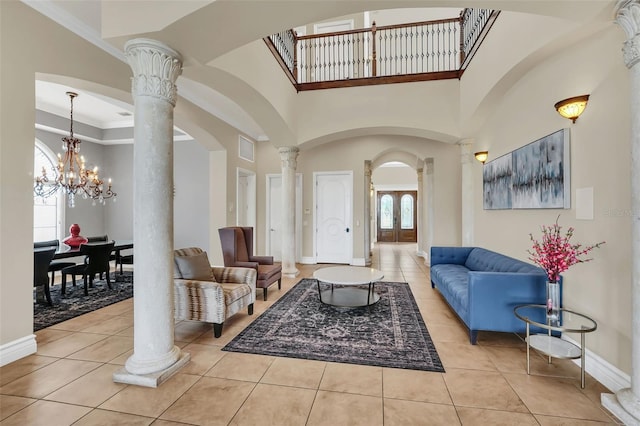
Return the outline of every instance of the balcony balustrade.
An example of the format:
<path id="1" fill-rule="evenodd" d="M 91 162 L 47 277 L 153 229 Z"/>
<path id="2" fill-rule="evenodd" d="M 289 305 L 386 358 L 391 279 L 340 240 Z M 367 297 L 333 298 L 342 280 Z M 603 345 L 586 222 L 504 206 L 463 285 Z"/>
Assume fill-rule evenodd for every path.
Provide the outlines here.
<path id="1" fill-rule="evenodd" d="M 291 29 L 266 37 L 265 41 L 291 80 L 298 90 L 309 90 L 325 88 L 453 78 L 460 77 L 500 12 L 486 9 L 464 9 L 457 18 L 377 27 L 374 21 L 371 28 L 311 35 L 299 36 Z"/>

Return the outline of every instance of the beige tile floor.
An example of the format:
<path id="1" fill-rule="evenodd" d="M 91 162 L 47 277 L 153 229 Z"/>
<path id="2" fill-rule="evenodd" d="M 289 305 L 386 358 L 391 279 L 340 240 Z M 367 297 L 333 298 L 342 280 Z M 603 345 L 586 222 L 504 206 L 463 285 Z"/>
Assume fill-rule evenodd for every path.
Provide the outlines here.
<path id="1" fill-rule="evenodd" d="M 253 317 L 241 312 L 226 322 L 221 339 L 214 338 L 211 325 L 185 321 L 176 323 L 175 343 L 191 354 L 191 363 L 157 389 L 117 384 L 112 381 L 112 372 L 123 365 L 133 349 L 133 300 L 124 301 L 37 332 L 38 350 L 36 354 L 0 368 L 0 425 L 178 425 L 395 425 L 583 425 L 618 424 L 600 405 L 600 394 L 608 390 L 588 375 L 586 389 L 580 389 L 579 368 L 570 361 L 556 360 L 550 365 L 537 353 L 532 358 L 532 375 L 527 375 L 525 369 L 525 345 L 519 336 L 502 333 L 480 333 L 478 345 L 470 345 L 465 329 L 437 292 L 430 287 L 427 268 L 416 254 L 414 244 L 380 244 L 373 252 L 373 266 L 384 271 L 386 280 L 409 282 L 447 373 L 437 373 L 222 352 L 223 346 L 303 277 L 309 277 L 318 266 L 298 265 L 301 274 L 294 279 L 283 279 L 283 289 L 271 288 L 267 303 L 258 296 Z"/>

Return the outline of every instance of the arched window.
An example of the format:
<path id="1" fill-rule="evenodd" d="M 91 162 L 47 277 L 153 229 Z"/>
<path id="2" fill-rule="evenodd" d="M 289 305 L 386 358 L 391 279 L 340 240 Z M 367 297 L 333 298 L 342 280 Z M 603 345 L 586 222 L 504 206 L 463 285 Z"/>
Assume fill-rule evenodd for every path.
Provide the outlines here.
<path id="1" fill-rule="evenodd" d="M 34 241 L 44 241 L 56 239 L 60 239 L 64 234 L 63 228 L 64 218 L 64 198 L 58 193 L 46 198 L 38 197 L 34 195 L 34 218 L 33 227 Z M 47 171 L 49 178 L 54 178 L 58 174 L 54 166 L 57 162 L 56 157 L 52 151 L 40 141 L 36 140 L 35 144 L 34 159 L 34 176 L 41 175 L 43 166 Z"/>
<path id="2" fill-rule="evenodd" d="M 404 194 L 401 198 L 401 229 L 414 229 L 414 201 L 413 196 L 408 194 Z"/>
<path id="3" fill-rule="evenodd" d="M 393 229 L 394 225 L 394 207 L 393 203 L 394 199 L 391 195 L 386 194 L 382 196 L 380 203 L 381 214 L 380 217 L 380 229 Z"/>

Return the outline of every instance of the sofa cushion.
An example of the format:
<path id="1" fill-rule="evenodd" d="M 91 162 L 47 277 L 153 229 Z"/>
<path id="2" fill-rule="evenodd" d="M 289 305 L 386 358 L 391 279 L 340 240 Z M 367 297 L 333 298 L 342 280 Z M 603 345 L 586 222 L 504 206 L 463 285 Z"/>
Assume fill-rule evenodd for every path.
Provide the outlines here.
<path id="1" fill-rule="evenodd" d="M 268 280 L 274 276 L 280 274 L 282 269 L 282 265 L 278 263 L 276 264 L 268 265 L 258 264 L 258 271 L 257 280 Z"/>
<path id="2" fill-rule="evenodd" d="M 450 264 L 439 264 L 431 267 L 431 278 L 445 298 L 462 319 L 466 321 L 468 309 L 468 293 L 469 269 L 462 265 Z"/>
<path id="3" fill-rule="evenodd" d="M 505 255 L 481 248 L 474 248 L 470 253 L 465 264 L 468 269 L 474 271 L 501 272 L 532 273 L 539 273 L 544 271 L 533 265 Z"/>
<path id="4" fill-rule="evenodd" d="M 186 279 L 208 281 L 215 281 L 206 251 L 198 254 L 189 256 L 176 256 L 174 257 L 180 278 Z"/>

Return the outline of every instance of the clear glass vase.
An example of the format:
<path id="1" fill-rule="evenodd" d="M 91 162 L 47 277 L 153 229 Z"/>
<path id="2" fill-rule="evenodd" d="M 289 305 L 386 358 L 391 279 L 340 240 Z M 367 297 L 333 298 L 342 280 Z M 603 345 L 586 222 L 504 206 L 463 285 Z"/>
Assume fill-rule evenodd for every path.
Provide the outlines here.
<path id="1" fill-rule="evenodd" d="M 559 283 L 555 282 L 547 282 L 546 288 L 547 290 L 547 296 L 546 311 L 547 321 L 549 325 L 558 325 L 560 316 L 559 317 L 560 299 L 560 287 Z"/>

